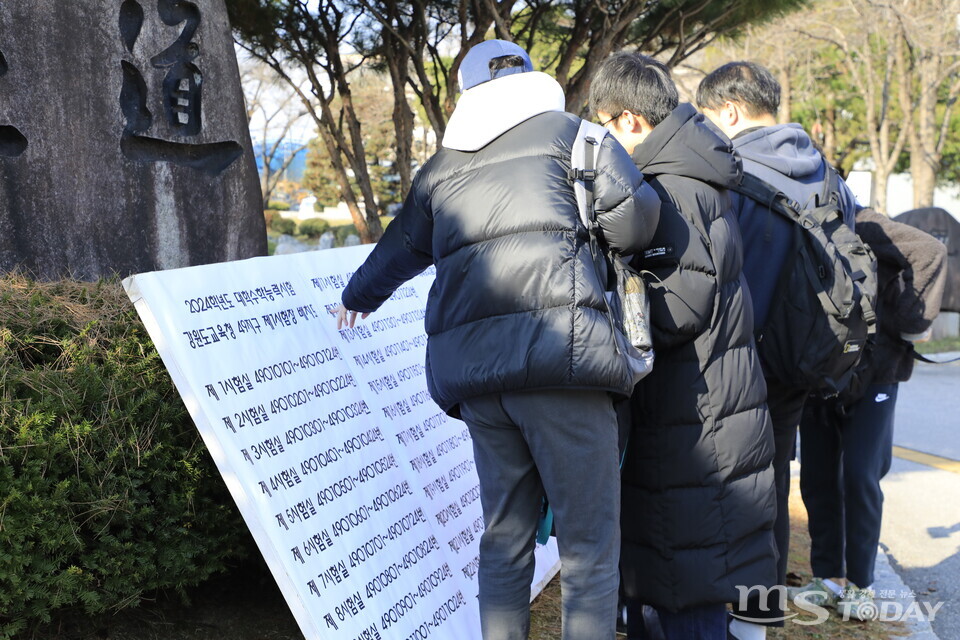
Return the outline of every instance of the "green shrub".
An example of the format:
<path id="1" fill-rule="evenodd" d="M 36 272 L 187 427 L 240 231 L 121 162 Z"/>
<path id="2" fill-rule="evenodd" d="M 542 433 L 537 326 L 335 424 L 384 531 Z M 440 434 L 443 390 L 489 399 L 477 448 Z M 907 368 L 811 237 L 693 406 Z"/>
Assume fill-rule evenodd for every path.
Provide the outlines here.
<path id="1" fill-rule="evenodd" d="M 159 589 L 183 589 L 199 583 L 249 551 L 249 535 L 161 361 L 119 283 L 115 281 L 36 283 L 16 275 L 0 276 L 0 639 L 25 634 L 67 609 L 95 615 L 138 605 L 142 596 Z"/>
<path id="2" fill-rule="evenodd" d="M 310 218 L 300 222 L 298 231 L 300 235 L 307 236 L 311 238 L 318 238 L 330 228 L 330 225 L 328 221 L 320 218 Z"/>
<path id="3" fill-rule="evenodd" d="M 335 228 L 335 246 L 340 247 L 344 246 L 347 237 L 352 234 L 359 236 L 359 234 L 354 224 L 347 224 Z"/>
<path id="4" fill-rule="evenodd" d="M 278 214 L 270 221 L 270 228 L 278 233 L 290 235 L 294 234 L 296 232 L 297 224 L 293 219 L 286 218 Z"/>
<path id="5" fill-rule="evenodd" d="M 281 201 L 269 201 L 268 205 L 268 209 L 279 211 L 286 211 L 290 210 L 291 206 L 289 203 Z"/>

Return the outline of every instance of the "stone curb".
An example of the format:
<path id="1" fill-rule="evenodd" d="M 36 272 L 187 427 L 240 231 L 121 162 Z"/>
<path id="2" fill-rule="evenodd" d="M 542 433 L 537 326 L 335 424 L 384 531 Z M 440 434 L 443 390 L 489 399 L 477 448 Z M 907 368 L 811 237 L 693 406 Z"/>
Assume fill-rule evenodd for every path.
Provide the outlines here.
<path id="1" fill-rule="evenodd" d="M 877 598 L 878 602 L 896 602 L 902 607 L 901 611 L 909 611 L 912 604 L 916 606 L 916 600 L 911 589 L 907 586 L 896 572 L 890 562 L 884 550 L 881 546 L 878 550 L 875 566 L 875 579 L 873 587 L 876 593 L 891 592 L 896 593 L 898 597 L 890 598 Z M 895 638 L 907 637 L 911 640 L 939 640 L 931 625 L 930 621 L 926 619 L 918 620 L 916 616 L 911 616 L 906 620 L 902 621 L 910 635 L 906 636 L 895 636 Z"/>
<path id="2" fill-rule="evenodd" d="M 875 578 L 873 588 L 876 593 L 887 592 L 897 593 L 897 598 L 877 598 L 879 602 L 887 601 L 898 602 L 902 611 L 908 611 L 911 605 L 916 605 L 916 599 L 911 589 L 907 586 L 896 572 L 891 564 L 884 548 L 879 546 L 874 570 Z M 941 640 L 933 630 L 929 620 L 918 620 L 912 616 L 903 623 L 910 634 L 907 636 L 890 636 L 894 640 L 905 638 L 912 640 Z M 800 466 L 795 459 L 791 464 L 791 476 L 798 479 Z M 950 354 L 936 354 L 942 357 Z M 953 357 L 960 355 L 958 351 Z"/>

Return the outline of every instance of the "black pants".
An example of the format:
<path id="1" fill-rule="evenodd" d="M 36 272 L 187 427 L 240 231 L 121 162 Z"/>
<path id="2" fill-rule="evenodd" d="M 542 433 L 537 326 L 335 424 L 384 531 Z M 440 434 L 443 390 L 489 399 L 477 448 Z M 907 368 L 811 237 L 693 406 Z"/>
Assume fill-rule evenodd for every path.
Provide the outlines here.
<path id="1" fill-rule="evenodd" d="M 777 499 L 777 514 L 774 526 L 774 535 L 778 553 L 777 578 L 779 586 L 785 584 L 790 535 L 789 509 L 790 473 L 790 463 L 795 457 L 797 431 L 807 394 L 805 390 L 784 386 L 771 379 L 767 379 L 768 398 L 767 402 L 773 427 L 775 448 L 773 464 Z M 770 626 L 783 626 L 783 611 L 780 597 L 775 593 L 768 598 L 762 599 L 755 595 L 748 599 L 746 607 L 734 606 L 734 614 Z"/>
<path id="2" fill-rule="evenodd" d="M 727 620 L 726 605 L 721 603 L 692 607 L 675 612 L 660 608 L 644 608 L 640 603 L 632 602 L 628 604 L 627 620 L 628 624 L 628 640 L 727 640 Z"/>
<path id="3" fill-rule="evenodd" d="M 845 577 L 860 588 L 872 585 L 881 524 L 883 496 L 879 483 L 891 466 L 894 414 L 898 384 L 871 384 L 864 396 L 844 412 L 838 411 L 835 402 L 808 402 L 800 424 L 801 450 L 801 493 L 808 513 L 811 542 L 811 567 L 814 576 L 824 578 Z"/>

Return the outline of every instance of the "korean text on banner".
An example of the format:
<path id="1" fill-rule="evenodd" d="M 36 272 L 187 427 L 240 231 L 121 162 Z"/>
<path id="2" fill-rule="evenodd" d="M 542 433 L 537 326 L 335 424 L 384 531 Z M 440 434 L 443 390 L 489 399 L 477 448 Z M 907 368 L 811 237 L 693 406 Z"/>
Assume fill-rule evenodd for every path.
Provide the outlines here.
<path id="1" fill-rule="evenodd" d="M 125 286 L 300 627 L 307 639 L 480 638 L 476 578 L 479 542 L 483 526 L 471 441 L 465 425 L 441 412 L 426 390 L 424 311 L 433 268 L 401 287 L 375 315 L 339 332 L 330 310 L 337 308 L 343 288 L 372 247 L 364 246 L 140 274 L 124 280 Z M 536 592 L 557 570 L 557 553 L 554 542 L 537 550 Z"/>

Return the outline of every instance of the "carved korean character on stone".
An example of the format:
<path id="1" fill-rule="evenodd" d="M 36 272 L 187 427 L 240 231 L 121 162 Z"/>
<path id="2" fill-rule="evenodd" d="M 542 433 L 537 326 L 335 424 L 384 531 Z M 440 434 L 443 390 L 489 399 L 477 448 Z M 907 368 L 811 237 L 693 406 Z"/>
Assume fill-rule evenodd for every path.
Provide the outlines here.
<path id="1" fill-rule="evenodd" d="M 182 32 L 176 41 L 164 51 L 151 59 L 152 66 L 168 70 L 163 82 L 163 99 L 167 117 L 171 125 L 182 135 L 187 136 L 196 135 L 201 130 L 201 96 L 202 74 L 194 62 L 200 53 L 198 43 L 191 41 L 200 23 L 200 13 L 196 5 L 188 2 L 172 0 L 161 0 L 157 8 L 165 24 L 172 26 L 183 24 Z"/>
<path id="2" fill-rule="evenodd" d="M 16 157 L 22 154 L 25 150 L 28 144 L 27 140 L 17 127 L 7 124 L 0 124 L 0 157 Z M 8 65 L 2 51 L 0 51 L 0 79 L 8 72 Z"/>
<path id="3" fill-rule="evenodd" d="M 74 1 L 0 0 L 0 273 L 18 269 L 49 281 L 67 278 L 86 280 L 266 255 L 267 249 L 262 199 L 225 0 L 120 0 Z M 197 341 L 221 340 L 226 327 L 197 328 Z"/>
<path id="4" fill-rule="evenodd" d="M 141 162 L 165 161 L 195 168 L 214 175 L 219 174 L 242 154 L 242 147 L 235 141 L 204 143 L 189 142 L 181 139 L 198 136 L 202 130 L 202 91 L 203 75 L 197 63 L 201 53 L 199 45 L 194 39 L 202 20 L 198 5 L 184 0 L 158 0 L 156 7 L 158 17 L 166 25 L 180 27 L 180 33 L 174 42 L 161 52 L 151 57 L 149 73 L 166 71 L 159 88 L 165 127 L 160 127 L 148 105 L 150 84 L 134 61 L 121 60 L 123 80 L 120 98 L 121 107 L 126 123 L 121 149 L 125 156 Z M 128 52 L 132 55 L 146 18 L 142 4 L 136 0 L 125 0 L 120 10 L 119 30 Z M 170 133 L 153 136 L 146 133 L 156 128 Z"/>

